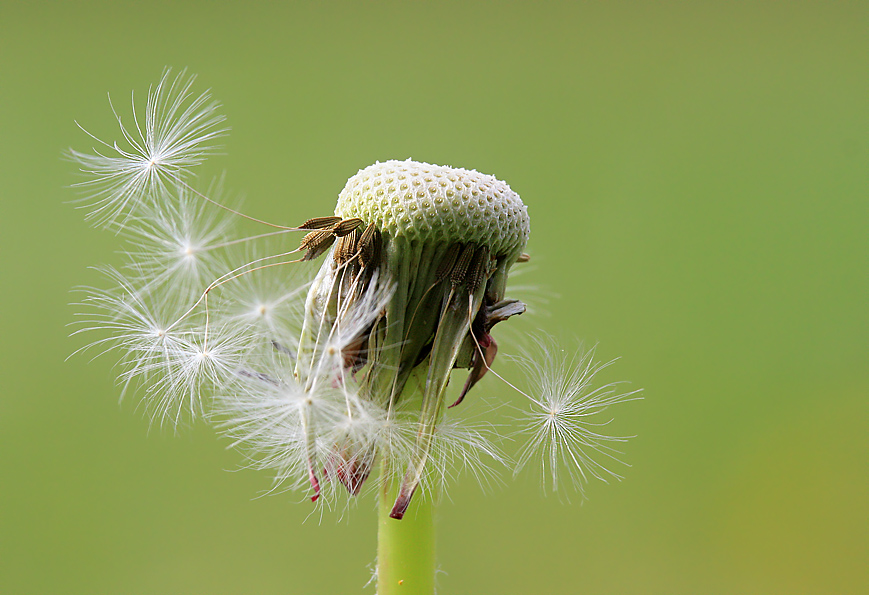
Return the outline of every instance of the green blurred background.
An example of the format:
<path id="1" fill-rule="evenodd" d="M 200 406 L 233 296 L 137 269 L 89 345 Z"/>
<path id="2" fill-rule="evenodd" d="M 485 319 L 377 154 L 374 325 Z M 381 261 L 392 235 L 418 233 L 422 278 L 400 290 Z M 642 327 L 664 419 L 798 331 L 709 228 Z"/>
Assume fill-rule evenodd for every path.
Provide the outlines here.
<path id="1" fill-rule="evenodd" d="M 533 474 L 485 493 L 471 481 L 458 482 L 439 510 L 440 594 L 705 593 L 867 593 L 867 387 L 867 260 L 867 159 L 869 155 L 869 6 L 866 2 L 438 3 L 13 2 L 0 2 L 0 337 L 0 594 L 355 593 L 367 581 L 375 550 L 374 500 L 367 499 L 343 518 L 308 516 L 312 508 L 288 494 L 254 498 L 270 485 L 268 474 L 236 470 L 242 459 L 201 423 L 178 431 L 151 429 L 132 401 L 118 405 L 110 359 L 64 358 L 82 343 L 67 337 L 72 287 L 95 279 L 86 266 L 118 262 L 116 237 L 88 226 L 71 204 L 74 166 L 60 158 L 65 148 L 92 146 L 72 120 L 105 137 L 116 137 L 106 94 L 127 111 L 131 89 L 142 97 L 166 66 L 189 67 L 223 104 L 233 130 L 223 155 L 209 164 L 257 217 L 290 224 L 328 211 L 347 177 L 376 160 L 407 158 L 479 169 L 507 180 L 530 207 L 535 268 L 520 280 L 538 286 L 550 315 L 526 316 L 515 328 L 598 342 L 601 358 L 622 357 L 606 379 L 631 379 L 647 399 L 620 408 L 614 430 L 635 435 L 624 456 L 632 465 L 621 484 L 592 484 L 585 505 L 543 495 Z M 492 377 L 469 398 L 469 413 L 483 411 L 481 402 L 520 402 Z M 502 360 L 503 374 L 518 372 Z"/>

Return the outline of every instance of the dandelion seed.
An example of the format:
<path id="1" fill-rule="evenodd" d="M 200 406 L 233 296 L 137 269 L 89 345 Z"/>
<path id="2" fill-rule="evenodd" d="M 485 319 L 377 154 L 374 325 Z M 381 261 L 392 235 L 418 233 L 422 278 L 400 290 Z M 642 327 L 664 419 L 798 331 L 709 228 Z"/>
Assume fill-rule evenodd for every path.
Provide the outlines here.
<path id="1" fill-rule="evenodd" d="M 626 442 L 629 437 L 608 435 L 601 432 L 600 428 L 610 423 L 612 419 L 600 420 L 600 414 L 612 405 L 641 399 L 640 390 L 620 392 L 623 383 L 617 382 L 593 387 L 595 375 L 615 362 L 602 363 L 594 360 L 595 349 L 566 353 L 545 340 L 537 339 L 535 353 L 513 358 L 525 370 L 533 388 L 526 396 L 529 402 L 524 414 L 526 441 L 516 468 L 517 473 L 534 458 L 541 457 L 544 487 L 557 491 L 561 482 L 561 473 L 567 473 L 568 482 L 584 496 L 584 488 L 591 476 L 606 482 L 607 478 L 622 479 L 621 475 L 606 466 L 607 462 L 625 465 L 620 459 L 620 452 L 612 445 Z"/>
<path id="2" fill-rule="evenodd" d="M 148 403 L 152 411 L 152 418 L 175 425 L 188 413 L 194 416 L 201 416 L 207 414 L 206 401 L 208 395 L 238 382 L 238 374 L 250 353 L 251 337 L 238 329 L 223 327 L 209 329 L 209 334 L 200 333 L 192 334 L 183 341 L 178 342 L 167 354 L 166 360 L 155 365 L 155 371 L 162 374 L 148 388 L 149 399 Z"/>
<path id="3" fill-rule="evenodd" d="M 226 216 L 193 197 L 187 189 L 182 187 L 176 189 L 177 194 L 159 197 L 146 213 L 128 221 L 121 232 L 130 238 L 131 248 L 128 254 L 129 268 L 140 286 L 139 293 L 174 293 L 178 301 L 185 301 L 196 295 L 227 267 L 225 254 L 221 249 L 225 243 L 231 222 Z"/>
<path id="4" fill-rule="evenodd" d="M 306 270 L 293 269 L 280 276 L 270 275 L 270 271 L 262 270 L 242 275 L 230 282 L 223 285 L 214 305 L 214 318 L 219 324 L 248 327 L 253 334 L 261 335 L 269 349 L 278 349 L 296 355 L 306 292 L 310 284 L 310 276 Z M 270 251 L 261 249 L 246 250 L 243 262 L 262 261 Z M 287 251 L 281 248 L 270 253 L 277 253 Z"/>
<path id="5" fill-rule="evenodd" d="M 78 351 L 98 351 L 98 356 L 114 351 L 119 352 L 119 360 L 123 371 L 121 376 L 125 388 L 133 378 L 144 377 L 145 381 L 154 369 L 166 361 L 185 339 L 186 331 L 180 327 L 171 328 L 172 321 L 176 319 L 176 312 L 147 303 L 131 282 L 115 269 L 105 268 L 99 271 L 117 287 L 110 290 L 91 288 L 81 288 L 85 298 L 77 305 L 82 309 L 75 324 L 78 328 L 74 331 L 74 335 L 86 332 L 103 332 L 109 335 L 90 343 Z"/>
<path id="6" fill-rule="evenodd" d="M 182 71 L 173 78 L 168 68 L 157 85 L 148 91 L 143 126 L 133 104 L 132 127 L 125 124 L 121 116 L 115 113 L 124 144 L 104 141 L 88 133 L 101 147 L 91 154 L 70 150 L 69 155 L 91 179 L 75 184 L 86 193 L 85 202 L 90 210 L 87 218 L 99 225 L 112 226 L 117 223 L 123 224 L 130 215 L 143 206 L 147 206 L 155 199 L 153 195 L 169 191 L 179 182 L 183 182 L 189 175 L 190 168 L 200 164 L 216 149 L 214 141 L 227 133 L 228 129 L 224 127 L 225 117 L 217 112 L 218 104 L 210 99 L 208 92 L 194 97 L 191 90 L 195 78 Z"/>
<path id="7" fill-rule="evenodd" d="M 195 318 L 179 324 L 180 311 L 177 304 L 162 302 L 139 290 L 134 283 L 114 269 L 102 269 L 102 273 L 118 286 L 110 290 L 81 288 L 85 295 L 79 305 L 82 309 L 74 334 L 98 332 L 108 335 L 88 344 L 78 351 L 97 351 L 98 355 L 116 352 L 121 371 L 118 378 L 123 387 L 122 397 L 133 383 L 142 383 L 147 387 L 145 403 L 152 420 L 177 425 L 186 414 L 196 417 L 205 413 L 201 391 L 224 385 L 235 378 L 237 370 L 250 350 L 250 339 L 242 328 L 212 330 L 207 347 L 202 327 Z"/>

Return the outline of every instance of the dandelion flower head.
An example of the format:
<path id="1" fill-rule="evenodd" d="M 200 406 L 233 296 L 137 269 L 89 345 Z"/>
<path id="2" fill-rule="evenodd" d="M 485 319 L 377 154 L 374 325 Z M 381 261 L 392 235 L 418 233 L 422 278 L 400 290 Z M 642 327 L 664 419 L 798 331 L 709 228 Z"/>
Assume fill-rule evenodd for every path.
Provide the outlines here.
<path id="1" fill-rule="evenodd" d="M 101 270 L 109 289 L 84 288 L 76 333 L 103 333 L 84 348 L 117 354 L 122 392 L 138 391 L 154 421 L 173 424 L 200 416 L 213 423 L 249 456 L 252 466 L 272 470 L 277 485 L 305 492 L 312 500 L 329 502 L 341 491 L 354 497 L 373 482 L 395 482 L 399 486 L 391 516 L 401 519 L 419 488 L 440 487 L 457 465 L 481 476 L 492 465 L 512 463 L 493 445 L 493 429 L 465 424 L 456 412 L 470 390 L 491 370 L 498 351 L 492 327 L 526 311 L 523 303 L 507 296 L 511 267 L 528 259 L 524 251 L 530 235 L 529 210 L 507 183 L 477 171 L 406 160 L 378 162 L 352 175 L 339 195 L 333 214 L 306 213 L 288 225 L 265 222 L 240 213 L 221 200 L 219 183 L 201 184 L 195 173 L 229 129 L 209 93 L 193 93 L 194 78 L 167 71 L 147 96 L 144 115 L 116 116 L 122 140 L 97 142 L 93 152 L 69 152 L 86 178 L 79 185 L 89 221 L 114 231 L 125 244 L 125 265 Z M 580 487 L 588 476 L 610 477 L 599 456 L 611 457 L 610 438 L 595 431 L 592 415 L 633 395 L 589 388 L 597 366 L 588 353 L 555 372 L 536 363 L 550 361 L 542 342 L 537 355 L 521 360 L 533 388 L 524 392 L 505 380 L 503 385 L 528 398 L 527 442 L 514 468 L 518 470 L 539 454 L 556 490 L 560 468 Z M 459 395 L 447 399 L 447 385 L 455 368 L 469 370 Z M 238 224 L 259 227 L 253 234 L 238 234 Z"/>

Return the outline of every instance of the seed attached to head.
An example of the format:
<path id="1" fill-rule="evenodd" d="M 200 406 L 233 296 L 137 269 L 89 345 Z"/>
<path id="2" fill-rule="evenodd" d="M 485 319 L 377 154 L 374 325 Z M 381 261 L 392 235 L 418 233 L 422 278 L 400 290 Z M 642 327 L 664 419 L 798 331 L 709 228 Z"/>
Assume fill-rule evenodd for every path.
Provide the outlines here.
<path id="1" fill-rule="evenodd" d="M 317 217 L 306 220 L 298 229 L 303 230 L 315 230 L 319 229 L 330 228 L 342 220 L 340 217 L 332 216 L 326 217 Z"/>
<path id="2" fill-rule="evenodd" d="M 300 250 L 306 250 L 306 254 L 303 256 L 303 260 L 311 260 L 316 258 L 330 248 L 335 240 L 335 236 L 328 230 L 313 231 L 304 237 L 300 245 Z"/>
<path id="3" fill-rule="evenodd" d="M 360 236 L 358 227 L 345 235 L 338 237 L 335 249 L 333 253 L 333 258 L 336 263 L 342 264 L 347 262 L 357 254 Z"/>
<path id="4" fill-rule="evenodd" d="M 361 267 L 367 267 L 373 265 L 379 257 L 380 251 L 380 233 L 377 229 L 375 224 L 371 221 L 362 234 L 359 241 L 360 263 Z"/>
<path id="5" fill-rule="evenodd" d="M 362 219 L 356 218 L 351 218 L 340 221 L 331 228 L 333 234 L 337 237 L 345 236 L 355 230 L 363 223 Z"/>
<path id="6" fill-rule="evenodd" d="M 477 290 L 488 277 L 489 254 L 487 246 L 483 245 L 476 250 L 474 257 L 468 272 L 468 288 L 470 293 L 474 294 Z"/>
<path id="7" fill-rule="evenodd" d="M 435 280 L 435 284 L 439 284 L 451 274 L 458 258 L 462 251 L 462 246 L 459 244 L 452 244 L 444 255 L 436 271 Z"/>
<path id="8" fill-rule="evenodd" d="M 451 283 L 454 287 L 460 285 L 464 282 L 467 272 L 476 251 L 476 247 L 472 244 L 466 244 L 463 248 L 457 261 L 452 270 L 450 277 Z"/>

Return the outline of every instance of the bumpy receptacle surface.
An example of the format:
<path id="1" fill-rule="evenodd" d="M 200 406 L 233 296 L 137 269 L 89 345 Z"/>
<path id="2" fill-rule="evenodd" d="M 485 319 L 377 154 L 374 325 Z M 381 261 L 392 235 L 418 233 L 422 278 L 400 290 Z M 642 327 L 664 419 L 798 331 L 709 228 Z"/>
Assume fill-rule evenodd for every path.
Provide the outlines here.
<path id="1" fill-rule="evenodd" d="M 382 232 L 392 237 L 404 237 L 409 240 L 433 241 L 448 244 L 459 242 L 486 245 L 494 255 L 507 255 L 520 252 L 527 241 L 531 229 L 526 206 L 508 184 L 492 176 L 475 171 L 410 161 L 391 160 L 366 167 L 350 178 L 338 198 L 335 214 L 344 218 L 358 217 L 367 222 L 374 222 Z"/>

